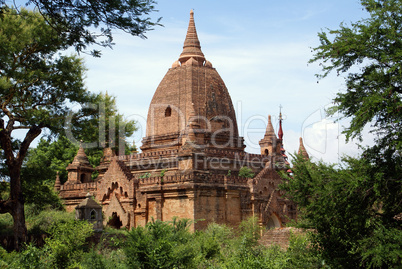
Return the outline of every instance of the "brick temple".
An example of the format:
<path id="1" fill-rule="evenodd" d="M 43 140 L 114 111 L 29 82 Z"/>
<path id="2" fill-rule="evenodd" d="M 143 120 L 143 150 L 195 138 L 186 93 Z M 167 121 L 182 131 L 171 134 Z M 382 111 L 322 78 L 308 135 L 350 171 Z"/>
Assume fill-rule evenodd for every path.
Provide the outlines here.
<path id="1" fill-rule="evenodd" d="M 62 185 L 57 178 L 55 186 L 63 200 L 68 211 L 73 211 L 86 197 L 87 193 L 91 193 L 102 207 L 105 225 L 130 228 L 144 225 L 153 219 L 157 220 L 168 221 L 175 217 L 195 220 L 192 229 L 202 229 L 212 222 L 236 226 L 242 221 L 252 216 L 257 217 L 261 226 L 270 227 L 280 227 L 290 220 L 296 218 L 296 205 L 284 198 L 277 185 L 283 181 L 277 172 L 287 171 L 288 163 L 282 143 L 283 134 L 281 116 L 277 137 L 269 116 L 264 137 L 259 141 L 261 154 L 252 154 L 245 152 L 244 138 L 239 137 L 235 111 L 227 88 L 224 82 L 210 61 L 206 60 L 201 48 L 195 26 L 192 10 L 182 53 L 163 78 L 155 92 L 148 111 L 146 136 L 142 141 L 141 152 L 117 157 L 110 148 L 105 148 L 102 162 L 96 169 L 100 174 L 95 181 L 91 180 L 92 168 L 81 146 L 74 160 L 68 167 L 68 180 Z M 244 166 L 248 167 L 255 173 L 253 177 L 239 177 L 239 171 Z M 301 141 L 300 152 L 308 156 Z"/>

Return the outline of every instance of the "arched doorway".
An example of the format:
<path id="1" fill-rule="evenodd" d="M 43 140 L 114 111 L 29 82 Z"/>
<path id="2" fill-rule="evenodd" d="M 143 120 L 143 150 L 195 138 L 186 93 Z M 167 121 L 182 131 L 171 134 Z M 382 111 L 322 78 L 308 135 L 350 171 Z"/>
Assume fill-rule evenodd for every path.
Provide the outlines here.
<path id="1" fill-rule="evenodd" d="M 277 214 L 272 214 L 269 219 L 267 224 L 267 228 L 269 229 L 280 228 L 281 226 L 280 222 L 277 216 L 275 215 Z"/>
<path id="2" fill-rule="evenodd" d="M 120 229 L 122 225 L 122 222 L 116 212 L 114 212 L 113 211 L 112 216 L 108 222 L 107 225 L 111 227 L 116 229 Z"/>

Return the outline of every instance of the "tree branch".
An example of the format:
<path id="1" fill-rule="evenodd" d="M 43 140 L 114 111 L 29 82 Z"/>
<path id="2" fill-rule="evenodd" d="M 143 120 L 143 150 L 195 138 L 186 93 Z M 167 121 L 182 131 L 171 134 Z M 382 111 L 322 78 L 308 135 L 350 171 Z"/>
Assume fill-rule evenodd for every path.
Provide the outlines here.
<path id="1" fill-rule="evenodd" d="M 41 133 L 43 126 L 42 122 L 41 124 L 32 126 L 29 130 L 20 146 L 20 148 L 16 158 L 17 163 L 21 164 L 22 166 L 22 163 L 25 157 L 29 147 L 32 141 Z"/>
<path id="2" fill-rule="evenodd" d="M 0 145 L 4 152 L 4 155 L 6 160 L 6 164 L 9 165 L 13 163 L 15 159 L 13 152 L 11 137 L 9 132 L 5 129 L 4 128 L 4 120 L 2 119 L 0 119 Z"/>
<path id="3" fill-rule="evenodd" d="M 12 206 L 13 202 L 9 199 L 5 200 L 0 200 L 0 214 L 10 213 L 12 210 Z"/>
<path id="4" fill-rule="evenodd" d="M 12 130 L 23 129 L 29 129 L 32 127 L 28 126 L 16 126 L 12 128 L 14 129 Z"/>

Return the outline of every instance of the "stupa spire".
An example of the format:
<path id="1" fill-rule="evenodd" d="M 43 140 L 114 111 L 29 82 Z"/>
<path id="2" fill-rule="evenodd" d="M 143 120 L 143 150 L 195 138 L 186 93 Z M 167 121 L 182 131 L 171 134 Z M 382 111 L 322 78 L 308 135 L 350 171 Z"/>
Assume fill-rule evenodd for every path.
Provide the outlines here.
<path id="1" fill-rule="evenodd" d="M 300 141 L 299 149 L 298 154 L 301 154 L 302 155 L 304 159 L 309 159 L 309 156 L 305 148 L 303 143 L 303 139 L 300 137 L 299 141 Z"/>
<path id="2" fill-rule="evenodd" d="M 54 189 L 55 191 L 59 191 L 61 187 L 61 183 L 59 175 L 59 171 L 57 171 L 56 178 L 54 186 Z"/>
<path id="3" fill-rule="evenodd" d="M 90 166 L 90 164 L 87 155 L 86 156 L 81 140 L 79 149 L 76 155 L 73 160 L 72 164 L 80 166 Z"/>
<path id="4" fill-rule="evenodd" d="M 179 58 L 180 63 L 183 64 L 188 60 L 193 57 L 199 64 L 202 64 L 205 60 L 204 54 L 202 53 L 200 43 L 197 34 L 194 19 L 194 13 L 192 9 L 190 12 L 190 19 L 188 28 L 185 41 L 184 42 L 183 50 Z"/>
<path id="5" fill-rule="evenodd" d="M 276 137 L 275 134 L 271 119 L 271 115 L 268 115 L 268 122 L 265 134 L 266 137 Z"/>
<path id="6" fill-rule="evenodd" d="M 281 110 L 282 106 L 280 106 L 279 121 L 279 126 L 278 137 L 281 142 L 283 141 L 283 137 L 282 122 L 282 115 Z"/>

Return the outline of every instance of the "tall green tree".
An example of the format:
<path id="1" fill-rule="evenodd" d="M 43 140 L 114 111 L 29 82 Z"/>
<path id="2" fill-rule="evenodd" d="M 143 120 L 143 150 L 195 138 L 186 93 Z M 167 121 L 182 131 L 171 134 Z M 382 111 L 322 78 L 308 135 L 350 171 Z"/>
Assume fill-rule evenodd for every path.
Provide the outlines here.
<path id="1" fill-rule="evenodd" d="M 322 73 L 317 76 L 324 79 L 331 71 L 344 76 L 346 87 L 334 99 L 335 105 L 329 110 L 329 114 L 338 113 L 351 120 L 350 124 L 344 131 L 348 140 L 354 138 L 362 140 L 363 128 L 368 127 L 375 136 L 374 146 L 365 148 L 360 159 L 345 158 L 342 169 L 320 163 L 314 164 L 300 157 L 294 162 L 293 177 L 286 176 L 287 182 L 283 187 L 290 198 L 297 202 L 304 218 L 309 226 L 317 230 L 316 241 L 318 248 L 335 267 L 352 268 L 360 267 L 377 268 L 397 268 L 402 262 L 402 224 L 400 218 L 402 210 L 402 53 L 402 0 L 361 0 L 361 4 L 368 12 L 368 17 L 350 25 L 341 24 L 339 29 L 318 33 L 320 45 L 314 49 L 314 55 L 310 62 L 319 62 L 322 67 Z"/>
<path id="2" fill-rule="evenodd" d="M 389 178 L 401 176 L 402 143 L 402 0 L 360 0 L 363 6 L 369 14 L 368 18 L 349 25 L 340 24 L 340 29 L 318 33 L 320 45 L 314 49 L 314 56 L 309 62 L 320 62 L 323 73 L 317 76 L 324 79 L 330 72 L 335 72 L 339 75 L 345 74 L 346 89 L 338 94 L 334 100 L 335 106 L 328 112 L 332 114 L 339 112 L 345 117 L 349 118 L 351 122 L 344 132 L 347 138 L 361 138 L 364 126 L 369 126 L 372 133 L 376 135 L 374 146 L 365 151 L 365 157 L 376 163 Z"/>
<path id="3" fill-rule="evenodd" d="M 95 44 L 104 47 L 110 47 L 114 44 L 113 39 L 112 31 L 116 29 L 121 30 L 134 36 L 146 38 L 145 33 L 151 30 L 159 24 L 160 18 L 151 19 L 150 14 L 156 11 L 155 6 L 156 2 L 152 0 L 147 0 L 125 1 L 120 0 L 90 1 L 78 0 L 74 1 L 54 0 L 26 0 L 25 5 L 33 6 L 42 14 L 49 18 L 48 22 L 61 38 L 65 40 L 68 45 L 75 47 L 78 52 L 86 50 L 89 45 Z M 0 12 L 5 7 L 6 1 L 0 0 Z M 100 50 L 91 50 L 93 56 L 100 56 Z M 98 31 L 93 31 L 95 27 Z"/>
<path id="4" fill-rule="evenodd" d="M 32 141 L 41 134 L 42 130 L 46 128 L 53 132 L 59 132 L 63 129 L 64 117 L 70 110 L 70 105 L 76 103 L 81 104 L 91 100 L 91 96 L 84 87 L 83 82 L 84 68 L 81 60 L 75 56 L 67 56 L 57 53 L 62 49 L 67 48 L 69 44 L 48 24 L 46 19 L 39 12 L 32 12 L 22 9 L 18 12 L 12 9 L 3 8 L 0 17 L 0 143 L 4 156 L 10 182 L 10 195 L 8 199 L 0 201 L 0 213 L 9 213 L 13 216 L 15 241 L 17 247 L 26 240 L 26 229 L 24 211 L 24 199 L 22 190 L 21 173 L 22 164 Z M 20 142 L 14 140 L 15 132 L 21 130 L 26 132 Z M 16 150 L 13 145 L 13 141 L 17 143 Z"/>
<path id="5" fill-rule="evenodd" d="M 32 204 L 36 210 L 40 210 L 48 206 L 53 206 L 54 202 L 54 193 L 52 192 L 57 172 L 62 183 L 67 180 L 67 173 L 66 168 L 73 160 L 78 150 L 78 144 L 74 144 L 65 134 L 61 133 L 57 137 L 48 139 L 42 138 L 39 142 L 36 148 L 30 148 L 22 169 L 23 191 L 26 202 Z M 101 93 L 95 97 L 91 105 L 96 109 L 89 109 L 80 113 L 74 117 L 73 130 L 69 134 L 74 136 L 73 141 L 81 140 L 84 142 L 96 142 L 93 147 L 84 149 L 91 165 L 95 168 L 99 165 L 103 154 L 103 148 L 109 146 L 117 151 L 120 144 L 123 150 L 122 154 L 127 153 L 134 148 L 127 142 L 127 138 L 131 136 L 136 129 L 136 121 L 125 119 L 123 115 L 118 112 L 115 97 Z M 98 176 L 96 172 L 92 176 L 94 177 Z"/>
<path id="6" fill-rule="evenodd" d="M 286 183 L 281 187 L 286 191 L 286 195 L 298 204 L 303 227 L 312 228 L 316 230 L 313 237 L 316 249 L 323 254 L 324 259 L 335 268 L 395 268 L 402 261 L 402 247 L 400 243 L 402 239 L 401 222 L 394 218 L 401 209 L 400 201 L 402 190 L 401 186 L 392 192 L 399 193 L 399 201 L 395 201 L 395 197 L 389 197 L 387 186 L 387 180 L 382 172 L 365 159 L 344 158 L 342 168 L 320 162 L 315 164 L 299 155 L 293 163 L 293 177 L 286 176 Z"/>
<path id="7" fill-rule="evenodd" d="M 341 24 L 340 29 L 336 30 L 329 30 L 329 34 L 334 39 L 330 40 L 326 32 L 319 33 L 321 45 L 314 49 L 315 55 L 309 62 L 321 62 L 323 74 L 317 76 L 323 78 L 333 70 L 340 74 L 345 74 L 346 89 L 338 94 L 334 100 L 335 106 L 328 112 L 332 114 L 339 112 L 345 117 L 351 120 L 350 124 L 344 131 L 347 139 L 356 138 L 362 139 L 363 128 L 368 126 L 371 133 L 375 134 L 375 145 L 364 150 L 363 158 L 374 165 L 374 171 L 383 173 L 383 195 L 393 201 L 383 205 L 384 214 L 391 219 L 397 213 L 402 212 L 400 205 L 401 198 L 402 162 L 402 0 L 360 0 L 363 6 L 369 14 L 368 18 L 353 24 L 349 27 Z"/>
<path id="8" fill-rule="evenodd" d="M 71 140 L 88 142 L 92 149 L 93 148 L 101 149 L 105 147 L 110 147 L 116 151 L 119 150 L 122 155 L 127 150 L 134 150 L 132 146 L 129 145 L 127 140 L 137 129 L 135 120 L 126 119 L 117 109 L 116 98 L 106 93 L 99 93 L 92 101 L 91 106 L 80 111 L 72 117 L 70 122 L 71 130 L 66 133 L 66 136 Z"/>
<path id="9" fill-rule="evenodd" d="M 78 146 L 70 142 L 65 136 L 59 135 L 55 141 L 51 141 L 47 139 L 42 138 L 39 142 L 36 148 L 30 148 L 21 171 L 22 186 L 25 203 L 31 205 L 31 210 L 37 213 L 49 207 L 59 209 L 59 199 L 57 193 L 53 192 L 56 175 L 58 173 L 63 183 L 67 178 L 66 166 L 71 163 L 78 150 Z"/>

